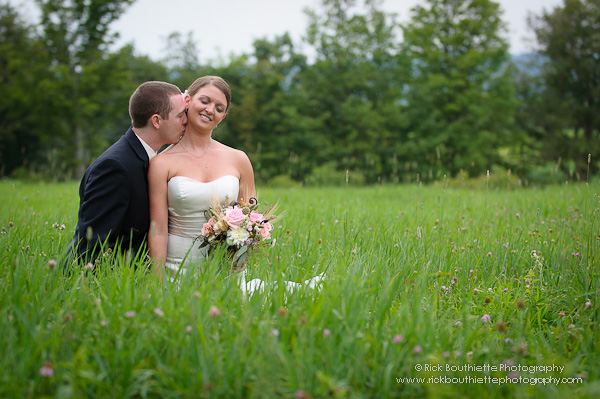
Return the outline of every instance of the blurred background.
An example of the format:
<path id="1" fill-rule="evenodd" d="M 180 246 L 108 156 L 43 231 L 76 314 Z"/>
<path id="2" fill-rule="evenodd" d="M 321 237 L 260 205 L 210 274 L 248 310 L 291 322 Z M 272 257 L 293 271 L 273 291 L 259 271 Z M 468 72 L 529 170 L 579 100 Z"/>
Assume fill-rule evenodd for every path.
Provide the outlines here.
<path id="1" fill-rule="evenodd" d="M 129 128 L 128 98 L 137 86 L 147 80 L 167 80 L 185 90 L 197 77 L 208 74 L 223 76 L 232 87 L 233 103 L 229 115 L 213 134 L 217 140 L 246 152 L 254 164 L 257 183 L 279 186 L 397 183 L 447 181 L 462 184 L 488 178 L 488 171 L 502 185 L 539 185 L 588 180 L 598 173 L 600 146 L 600 3 L 596 0 L 539 0 L 532 11 L 512 0 L 434 0 L 420 1 L 334 0 L 287 2 L 195 2 L 173 1 L 166 4 L 150 0 L 57 0 L 5 1 L 0 1 L 0 177 L 50 181 L 78 180 L 91 162 Z M 255 7 L 256 15 L 246 12 L 247 3 Z"/>

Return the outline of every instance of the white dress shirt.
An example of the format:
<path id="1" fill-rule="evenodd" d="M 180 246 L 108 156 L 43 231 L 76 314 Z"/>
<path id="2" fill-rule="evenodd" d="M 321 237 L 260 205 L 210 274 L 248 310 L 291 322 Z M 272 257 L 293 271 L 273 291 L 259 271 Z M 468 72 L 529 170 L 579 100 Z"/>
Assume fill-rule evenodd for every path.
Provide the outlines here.
<path id="1" fill-rule="evenodd" d="M 140 141 L 146 151 L 147 152 L 149 161 L 152 160 L 153 157 L 157 155 L 157 152 L 152 149 L 149 145 L 136 134 L 135 133 L 136 136 Z"/>

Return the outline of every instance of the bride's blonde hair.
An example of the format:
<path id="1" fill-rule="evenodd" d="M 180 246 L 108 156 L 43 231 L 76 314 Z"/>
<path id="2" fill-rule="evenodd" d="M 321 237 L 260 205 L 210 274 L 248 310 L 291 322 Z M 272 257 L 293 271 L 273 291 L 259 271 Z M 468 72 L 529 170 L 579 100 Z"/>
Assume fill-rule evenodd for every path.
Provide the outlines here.
<path id="1" fill-rule="evenodd" d="M 222 91 L 226 98 L 227 103 L 227 107 L 226 112 L 229 108 L 231 103 L 231 91 L 230 87 L 226 81 L 222 78 L 218 76 L 207 75 L 197 79 L 189 86 L 187 90 L 191 98 L 203 87 L 208 85 L 212 85 Z"/>

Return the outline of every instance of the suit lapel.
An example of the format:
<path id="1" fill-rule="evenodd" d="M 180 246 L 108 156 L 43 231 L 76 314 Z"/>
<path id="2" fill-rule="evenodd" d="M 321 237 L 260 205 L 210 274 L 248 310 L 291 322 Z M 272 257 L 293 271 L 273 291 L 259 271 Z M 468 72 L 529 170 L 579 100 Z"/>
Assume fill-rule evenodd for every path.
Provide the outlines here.
<path id="1" fill-rule="evenodd" d="M 140 160 L 143 161 L 145 169 L 148 170 L 149 160 L 148 155 L 142 144 L 131 128 L 129 128 L 125 135 L 126 140 L 131 147 L 133 151 Z"/>

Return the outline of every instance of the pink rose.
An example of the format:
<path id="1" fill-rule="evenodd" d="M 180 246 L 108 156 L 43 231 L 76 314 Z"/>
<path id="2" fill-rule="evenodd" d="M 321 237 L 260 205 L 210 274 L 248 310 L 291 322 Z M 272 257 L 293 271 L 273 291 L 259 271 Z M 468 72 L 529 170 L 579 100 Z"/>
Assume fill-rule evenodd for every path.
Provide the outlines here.
<path id="1" fill-rule="evenodd" d="M 273 225 L 271 223 L 267 222 L 261 225 L 269 231 L 272 231 L 273 229 Z"/>
<path id="2" fill-rule="evenodd" d="M 260 233 L 264 240 L 267 240 L 271 238 L 270 234 L 270 230 L 265 227 L 263 227 L 260 231 Z"/>
<path id="3" fill-rule="evenodd" d="M 257 212 L 251 212 L 249 216 L 251 222 L 253 223 L 260 222 L 263 220 L 264 220 L 264 215 Z"/>
<path id="4" fill-rule="evenodd" d="M 214 220 L 212 224 L 212 226 L 210 222 L 212 220 L 211 218 L 208 222 L 203 225 L 201 235 L 205 237 L 209 237 L 213 229 L 212 227 L 214 224 Z"/>
<path id="5" fill-rule="evenodd" d="M 237 229 L 240 225 L 246 218 L 242 211 L 239 207 L 228 207 L 225 211 L 225 221 L 231 228 L 233 230 Z"/>

